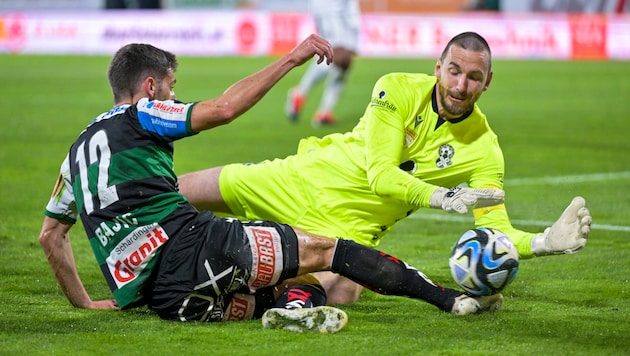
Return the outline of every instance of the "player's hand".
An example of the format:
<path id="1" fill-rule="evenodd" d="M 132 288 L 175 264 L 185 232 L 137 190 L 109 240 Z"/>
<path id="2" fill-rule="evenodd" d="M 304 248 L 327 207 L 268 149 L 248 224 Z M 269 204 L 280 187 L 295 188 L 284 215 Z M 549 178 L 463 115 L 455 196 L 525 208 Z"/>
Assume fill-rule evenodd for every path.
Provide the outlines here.
<path id="1" fill-rule="evenodd" d="M 483 189 L 476 189 L 456 187 L 451 189 L 439 188 L 434 192 L 430 200 L 430 207 L 443 210 L 447 212 L 455 212 L 463 214 L 468 213 L 468 207 L 483 207 L 497 205 L 504 202 L 505 192 L 499 189 L 493 189 L 489 188 Z"/>
<path id="2" fill-rule="evenodd" d="M 585 246 L 590 230 L 592 219 L 589 211 L 585 206 L 585 201 L 583 197 L 575 197 L 556 222 L 542 233 L 534 236 L 531 243 L 532 253 L 537 256 L 553 255 L 558 254 L 573 254 L 579 251 Z"/>
<path id="3" fill-rule="evenodd" d="M 318 56 L 317 63 L 320 64 L 325 60 L 328 65 L 332 63 L 333 59 L 333 49 L 329 42 L 316 34 L 312 34 L 308 37 L 291 51 L 289 55 L 291 56 L 296 66 L 302 65 L 316 55 Z"/>
<path id="4" fill-rule="evenodd" d="M 115 299 L 108 299 L 104 300 L 92 301 L 87 308 L 88 309 L 107 309 L 114 310 L 119 309 L 119 307 Z"/>

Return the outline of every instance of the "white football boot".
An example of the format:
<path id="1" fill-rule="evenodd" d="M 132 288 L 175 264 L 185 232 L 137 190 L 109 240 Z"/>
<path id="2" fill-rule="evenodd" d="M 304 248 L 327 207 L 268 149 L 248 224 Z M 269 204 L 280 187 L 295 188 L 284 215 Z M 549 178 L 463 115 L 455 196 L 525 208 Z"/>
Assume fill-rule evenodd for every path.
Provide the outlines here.
<path id="1" fill-rule="evenodd" d="M 455 297 L 455 302 L 451 310 L 452 314 L 463 316 L 466 315 L 479 313 L 485 311 L 497 311 L 501 309 L 503 304 L 503 296 L 499 294 L 479 297 L 473 297 L 466 295 L 462 295 L 456 298 Z"/>
<path id="2" fill-rule="evenodd" d="M 299 332 L 307 332 L 334 333 L 342 329 L 347 323 L 348 318 L 345 312 L 339 309 L 328 306 L 320 306 L 311 308 L 297 308 L 293 309 L 273 308 L 266 311 L 262 317 L 262 327 L 268 329 L 281 329 Z"/>

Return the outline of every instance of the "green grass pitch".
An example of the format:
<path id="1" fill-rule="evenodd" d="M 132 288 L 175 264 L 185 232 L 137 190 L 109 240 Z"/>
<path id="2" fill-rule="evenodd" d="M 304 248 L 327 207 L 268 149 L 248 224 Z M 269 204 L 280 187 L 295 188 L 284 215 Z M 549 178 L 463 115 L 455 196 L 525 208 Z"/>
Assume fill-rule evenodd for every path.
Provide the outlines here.
<path id="1" fill-rule="evenodd" d="M 588 246 L 577 255 L 550 257 L 522 261 L 517 279 L 504 291 L 505 305 L 501 312 L 461 318 L 446 314 L 427 304 L 405 298 L 382 296 L 366 291 L 357 304 L 342 307 L 349 315 L 349 325 L 336 335 L 302 334 L 262 329 L 258 321 L 211 324 L 183 324 L 163 321 L 146 309 L 118 312 L 73 309 L 57 286 L 37 240 L 45 205 L 54 185 L 59 166 L 71 142 L 92 118 L 111 107 L 112 99 L 105 75 L 109 57 L 1 55 L 0 134 L 0 355 L 32 354 L 119 355 L 211 354 L 218 355 L 262 354 L 351 355 L 359 354 L 418 355 L 536 355 L 617 355 L 627 353 L 630 342 L 630 152 L 630 65 L 626 62 L 575 62 L 494 60 L 494 82 L 479 102 L 500 139 L 505 154 L 507 205 L 515 226 L 537 232 L 556 219 L 575 194 L 584 196 L 595 220 Z M 286 91 L 297 82 L 305 67 L 298 68 L 281 81 L 256 107 L 233 123 L 176 143 L 175 170 L 181 173 L 236 161 L 256 161 L 293 154 L 301 137 L 351 129 L 364 110 L 375 80 L 384 73 L 396 71 L 433 72 L 434 60 L 357 58 L 337 112 L 340 122 L 333 128 L 313 129 L 308 122 L 319 98 L 319 90 L 307 103 L 300 122 L 291 125 L 282 115 Z M 425 210 L 401 222 L 379 247 L 413 264 L 438 283 L 453 287 L 447 261 L 452 243 L 472 225 L 472 218 Z M 236 80 L 265 66 L 270 58 L 181 58 L 176 92 L 181 100 L 192 101 L 216 96 Z M 80 225 L 71 234 L 80 274 L 91 296 L 97 300 L 111 296 L 97 266 Z"/>

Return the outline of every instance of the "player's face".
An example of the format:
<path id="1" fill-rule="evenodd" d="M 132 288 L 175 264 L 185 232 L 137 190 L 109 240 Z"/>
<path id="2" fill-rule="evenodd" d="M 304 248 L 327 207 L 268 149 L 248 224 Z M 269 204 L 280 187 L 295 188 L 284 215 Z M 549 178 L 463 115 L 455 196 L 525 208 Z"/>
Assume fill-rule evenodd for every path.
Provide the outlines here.
<path id="1" fill-rule="evenodd" d="M 457 118 L 470 111 L 483 92 L 487 89 L 492 77 L 492 73 L 489 69 L 490 58 L 489 53 L 484 51 L 480 52 L 467 50 L 453 44 L 450 48 L 444 61 L 438 60 L 435 69 L 435 75 L 438 79 L 438 90 L 437 94 L 439 114 L 446 119 L 452 119 Z"/>
<path id="2" fill-rule="evenodd" d="M 167 100 L 172 99 L 172 100 L 176 99 L 174 90 L 174 86 L 176 82 L 176 79 L 172 70 L 169 70 L 168 74 L 160 81 L 158 82 L 156 91 L 153 99 L 160 100 Z"/>

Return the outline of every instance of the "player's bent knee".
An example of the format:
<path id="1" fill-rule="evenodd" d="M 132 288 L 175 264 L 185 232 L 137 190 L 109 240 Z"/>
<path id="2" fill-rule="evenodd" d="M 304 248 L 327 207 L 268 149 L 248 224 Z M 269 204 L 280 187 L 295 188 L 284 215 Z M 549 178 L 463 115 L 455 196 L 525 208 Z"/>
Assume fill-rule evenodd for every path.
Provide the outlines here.
<path id="1" fill-rule="evenodd" d="M 298 245 L 300 265 L 298 275 L 313 272 L 326 270 L 330 269 L 336 243 L 336 239 L 329 238 L 312 234 L 296 228 L 293 228 L 298 238 Z"/>

